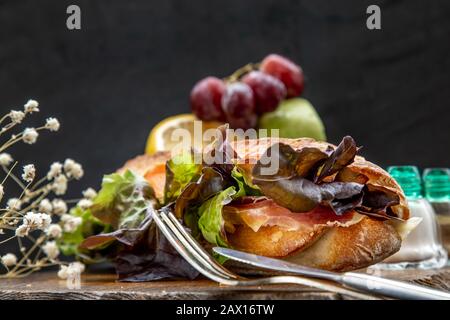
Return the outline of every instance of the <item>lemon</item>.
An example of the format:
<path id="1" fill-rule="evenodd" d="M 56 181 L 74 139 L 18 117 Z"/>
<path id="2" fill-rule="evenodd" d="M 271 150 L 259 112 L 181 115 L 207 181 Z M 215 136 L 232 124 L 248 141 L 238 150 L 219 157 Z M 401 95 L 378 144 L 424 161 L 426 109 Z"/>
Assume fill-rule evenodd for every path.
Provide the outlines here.
<path id="1" fill-rule="evenodd" d="M 279 133 L 280 137 L 289 138 L 309 137 L 317 140 L 326 141 L 326 137 L 324 125 L 315 109 L 308 100 L 301 98 L 294 98 L 285 100 L 279 105 L 275 111 L 263 115 L 259 122 L 259 129 L 279 129 Z"/>
<path id="2" fill-rule="evenodd" d="M 150 155 L 160 151 L 173 151 L 177 148 L 188 149 L 193 146 L 196 147 L 200 147 L 205 143 L 211 142 L 211 140 L 203 138 L 203 133 L 208 129 L 215 129 L 224 123 L 212 121 L 209 122 L 199 120 L 192 114 L 179 114 L 165 119 L 158 123 L 151 131 L 148 137 L 146 145 L 146 154 Z"/>

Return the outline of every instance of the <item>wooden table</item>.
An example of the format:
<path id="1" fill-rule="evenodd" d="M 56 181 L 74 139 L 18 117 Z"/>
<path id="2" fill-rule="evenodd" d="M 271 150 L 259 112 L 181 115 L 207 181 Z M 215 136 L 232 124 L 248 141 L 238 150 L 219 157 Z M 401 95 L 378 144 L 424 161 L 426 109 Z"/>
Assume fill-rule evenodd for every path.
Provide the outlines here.
<path id="1" fill-rule="evenodd" d="M 345 295 L 328 292 L 301 286 L 289 285 L 280 285 L 249 287 L 228 287 L 203 279 L 192 281 L 166 281 L 139 283 L 128 283 L 116 282 L 114 274 L 102 272 L 90 272 L 82 276 L 80 289 L 69 289 L 65 280 L 58 279 L 55 272 L 40 272 L 23 279 L 0 280 L 0 299 L 124 299 L 128 300 L 133 299 L 139 300 L 146 299 L 256 299 L 264 300 L 277 299 L 350 299 L 351 297 Z M 427 285 L 444 290 L 450 291 L 450 267 L 441 270 L 415 271 L 384 271 L 381 275 L 386 277 L 414 282 L 423 285 Z"/>

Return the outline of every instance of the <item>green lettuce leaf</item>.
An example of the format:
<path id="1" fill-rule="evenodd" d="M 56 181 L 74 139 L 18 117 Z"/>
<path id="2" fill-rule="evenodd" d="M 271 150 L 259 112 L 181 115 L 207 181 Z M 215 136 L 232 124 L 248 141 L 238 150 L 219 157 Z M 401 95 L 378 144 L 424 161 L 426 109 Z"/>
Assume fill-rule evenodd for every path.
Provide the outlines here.
<path id="1" fill-rule="evenodd" d="M 251 182 L 251 178 L 247 177 L 243 171 L 239 167 L 235 166 L 232 171 L 231 175 L 236 182 L 238 187 L 237 192 L 233 199 L 236 199 L 245 196 L 261 196 L 262 194 L 260 188 L 256 185 Z"/>
<path id="2" fill-rule="evenodd" d="M 227 185 L 227 181 L 224 180 L 223 175 L 216 170 L 210 167 L 204 167 L 200 178 L 196 181 L 188 184 L 177 199 L 175 205 L 175 213 L 178 218 L 183 218 L 186 213 L 191 211 L 192 208 L 199 207 L 201 204 L 214 195 L 226 189 Z"/>
<path id="3" fill-rule="evenodd" d="M 231 176 L 229 181 L 223 179 L 223 176 L 217 170 L 210 167 L 204 168 L 201 176 L 195 183 L 191 182 L 185 187 L 177 201 L 175 207 L 175 211 L 178 217 L 183 217 L 185 223 L 189 228 L 194 237 L 202 235 L 208 242 L 222 246 L 227 246 L 227 242 L 224 229 L 224 222 L 222 216 L 222 210 L 223 206 L 235 199 L 245 196 L 258 196 L 262 195 L 260 189 L 249 180 L 241 169 L 236 166 L 231 171 Z"/>
<path id="4" fill-rule="evenodd" d="M 198 223 L 199 228 L 204 238 L 210 243 L 224 247 L 228 247 L 224 226 L 224 222 L 222 214 L 222 210 L 223 206 L 231 202 L 235 194 L 236 196 L 236 191 L 235 187 L 229 187 L 223 191 L 208 200 L 201 205 L 198 211 L 200 217 Z"/>
<path id="5" fill-rule="evenodd" d="M 164 193 L 164 203 L 167 204 L 170 202 L 175 201 L 187 184 L 192 181 L 197 180 L 200 175 L 201 169 L 202 168 L 201 164 L 195 164 L 193 153 L 183 153 L 174 157 L 166 163 L 166 181 Z"/>
<path id="6" fill-rule="evenodd" d="M 159 205 L 154 195 L 153 190 L 148 183 L 143 177 L 137 175 L 130 171 L 127 171 L 123 174 L 116 173 L 104 176 L 102 187 L 97 196 L 93 201 L 93 205 L 89 209 L 89 213 L 94 217 L 103 223 L 111 226 L 111 230 L 95 233 L 83 238 L 80 244 L 80 248 L 92 250 L 100 250 L 104 249 L 116 241 L 115 237 L 105 236 L 109 231 L 128 230 L 133 230 L 138 228 L 142 223 L 147 215 L 148 208 L 153 208 Z"/>
<path id="7" fill-rule="evenodd" d="M 154 191 L 143 177 L 136 175 L 128 169 L 123 175 L 115 173 L 108 175 L 103 178 L 102 187 L 97 196 L 94 200 L 91 209 L 92 215 L 107 224 L 110 224 L 114 229 L 129 228 L 135 228 L 142 222 L 145 217 L 145 213 L 148 206 L 153 204 L 157 201 L 154 195 Z"/>
<path id="8" fill-rule="evenodd" d="M 69 214 L 75 217 L 81 217 L 82 222 L 75 231 L 70 233 L 64 231 L 61 237 L 57 242 L 59 248 L 64 255 L 69 256 L 75 256 L 83 259 L 84 260 L 92 260 L 92 256 L 87 253 L 86 250 L 81 249 L 80 245 L 86 238 L 99 233 L 109 232 L 111 228 L 110 225 L 106 224 L 94 217 L 89 209 L 85 210 L 79 207 L 73 207 Z"/>

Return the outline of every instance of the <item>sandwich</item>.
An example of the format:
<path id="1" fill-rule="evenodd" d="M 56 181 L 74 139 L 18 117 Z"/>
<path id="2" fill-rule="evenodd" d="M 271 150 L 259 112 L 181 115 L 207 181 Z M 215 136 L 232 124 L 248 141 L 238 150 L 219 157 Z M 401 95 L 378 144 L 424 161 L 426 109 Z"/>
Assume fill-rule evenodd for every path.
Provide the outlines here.
<path id="1" fill-rule="evenodd" d="M 283 259 L 303 265 L 334 271 L 347 271 L 363 268 L 381 261 L 394 254 L 400 249 L 402 241 L 417 223 L 409 218 L 409 211 L 405 197 L 400 187 L 387 172 L 357 154 L 359 149 L 352 137 L 346 136 L 338 146 L 305 138 L 296 139 L 274 138 L 246 139 L 237 140 L 231 139 L 225 126 L 218 130 L 216 141 L 205 149 L 199 154 L 193 151 L 171 157 L 168 152 L 150 156 L 141 156 L 128 162 L 118 172 L 132 171 L 143 176 L 154 190 L 160 204 L 173 211 L 186 227 L 205 247 L 222 246 L 260 255 Z"/>

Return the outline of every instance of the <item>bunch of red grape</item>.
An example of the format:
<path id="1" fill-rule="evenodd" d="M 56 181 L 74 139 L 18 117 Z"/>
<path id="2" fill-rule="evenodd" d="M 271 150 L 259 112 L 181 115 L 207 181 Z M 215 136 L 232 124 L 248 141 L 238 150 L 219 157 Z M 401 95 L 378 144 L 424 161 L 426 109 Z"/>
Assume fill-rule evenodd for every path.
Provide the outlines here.
<path id="1" fill-rule="evenodd" d="M 238 128 L 247 129 L 256 127 L 259 115 L 273 111 L 283 99 L 299 96 L 303 92 L 304 84 L 304 76 L 301 67 L 286 58 L 276 54 L 270 54 L 259 64 L 259 69 L 251 68 L 244 73 L 237 76 L 232 76 L 224 80 L 214 77 L 207 77 L 198 82 L 191 91 L 190 98 L 192 111 L 200 120 L 209 121 L 219 121 L 228 122 L 231 128 Z"/>

